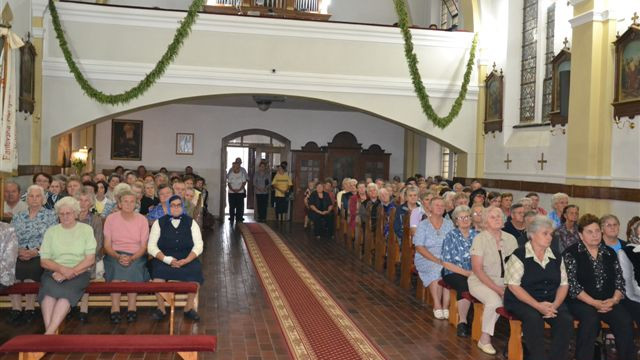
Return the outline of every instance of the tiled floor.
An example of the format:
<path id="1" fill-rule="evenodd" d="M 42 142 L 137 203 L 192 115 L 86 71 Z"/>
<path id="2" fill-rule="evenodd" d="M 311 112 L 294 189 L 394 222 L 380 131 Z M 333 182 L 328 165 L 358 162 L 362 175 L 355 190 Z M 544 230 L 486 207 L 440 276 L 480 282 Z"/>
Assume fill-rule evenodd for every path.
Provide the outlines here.
<path id="1" fill-rule="evenodd" d="M 353 318 L 363 330 L 383 351 L 389 359 L 491 359 L 478 350 L 470 340 L 457 338 L 453 327 L 446 322 L 434 320 L 428 307 L 414 300 L 410 293 L 400 289 L 346 252 L 332 240 L 317 240 L 304 231 L 301 225 L 274 225 L 292 250 Z M 181 310 L 176 313 L 176 332 L 182 334 L 212 334 L 218 336 L 218 351 L 214 354 L 205 354 L 204 359 L 289 359 L 285 342 L 257 277 L 248 253 L 239 234 L 225 223 L 206 233 L 203 260 L 206 280 L 200 292 L 200 313 L 203 319 L 196 324 L 183 320 Z M 132 325 L 126 323 L 115 326 L 108 323 L 108 308 L 91 308 L 89 324 L 81 324 L 75 319 L 66 322 L 63 333 L 164 334 L 168 332 L 168 321 L 157 323 L 150 319 L 151 308 L 139 309 L 139 321 Z M 136 359 L 165 360 L 175 356 L 164 354 L 96 354 L 74 355 L 56 354 L 47 357 L 55 360 Z M 40 319 L 32 324 L 13 327 L 0 321 L 0 342 L 15 335 L 43 332 L 42 323 Z M 504 348 L 505 330 L 503 324 L 499 324 L 499 333 L 494 344 L 500 351 Z M 0 355 L 0 360 L 18 359 L 15 355 Z M 4 320 L 8 314 L 4 309 L 0 314 Z"/>

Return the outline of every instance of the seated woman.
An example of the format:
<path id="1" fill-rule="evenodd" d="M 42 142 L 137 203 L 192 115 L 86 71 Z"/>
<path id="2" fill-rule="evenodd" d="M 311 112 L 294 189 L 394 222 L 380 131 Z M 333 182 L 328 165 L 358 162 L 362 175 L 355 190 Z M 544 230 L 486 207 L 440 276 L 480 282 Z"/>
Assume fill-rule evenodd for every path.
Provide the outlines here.
<path id="1" fill-rule="evenodd" d="M 90 280 L 89 269 L 95 262 L 96 243 L 93 230 L 90 226 L 76 221 L 76 217 L 80 212 L 80 206 L 77 200 L 71 197 L 65 197 L 56 203 L 55 208 L 61 223 L 50 228 L 45 233 L 41 248 L 41 264 L 45 271 L 42 276 L 38 299 L 41 306 L 45 329 L 45 334 L 55 334 L 60 324 L 70 310 L 71 304 L 76 304 L 82 296 Z"/>
<path id="2" fill-rule="evenodd" d="M 149 236 L 148 251 L 154 258 L 150 264 L 152 281 L 162 282 L 170 280 L 203 283 L 203 278 L 201 264 L 198 257 L 202 252 L 203 245 L 200 228 L 194 220 L 184 213 L 184 202 L 179 196 L 175 195 L 169 199 L 170 214 L 164 216 L 153 223 Z M 194 308 L 196 293 L 188 294 L 187 301 L 184 311 L 184 316 L 194 321 L 201 319 Z M 163 299 L 158 294 L 158 307 L 151 316 L 158 321 L 163 319 L 166 313 Z"/>
<path id="3" fill-rule="evenodd" d="M 522 320 L 523 338 L 531 359 L 542 359 L 563 360 L 568 358 L 569 341 L 573 331 L 573 319 L 567 307 L 564 303 L 569 288 L 565 266 L 560 253 L 550 247 L 552 238 L 553 222 L 545 216 L 537 215 L 527 227 L 527 236 L 529 240 L 525 245 L 515 250 L 507 263 L 505 279 L 507 286 L 504 298 L 505 308 Z M 552 326 L 551 348 L 547 357 L 544 350 L 544 325 L 545 321 Z"/>
<path id="4" fill-rule="evenodd" d="M 431 199 L 430 204 L 430 216 L 419 224 L 413 240 L 415 247 L 415 255 L 414 262 L 420 278 L 425 287 L 428 287 L 434 303 L 434 308 L 433 312 L 436 319 L 448 319 L 449 315 L 448 304 L 449 306 L 449 292 L 444 290 L 438 283 L 441 276 L 443 262 L 441 253 L 443 241 L 446 235 L 455 228 L 450 220 L 443 217 L 445 212 L 445 202 L 441 197 L 437 196 Z"/>
<path id="5" fill-rule="evenodd" d="M 404 220 L 406 212 L 410 213 L 415 209 L 421 205 L 418 202 L 418 187 L 410 185 L 405 188 L 401 197 L 405 202 L 398 206 L 396 212 L 394 224 L 394 231 L 395 231 L 398 244 L 402 245 L 404 230 Z"/>
<path id="6" fill-rule="evenodd" d="M 626 245 L 617 254 L 622 270 L 625 283 L 625 299 L 621 302 L 631 315 L 637 326 L 640 326 L 640 236 L 640 220 L 637 220 L 633 223 L 629 224 L 630 232 Z"/>
<path id="7" fill-rule="evenodd" d="M 77 193 L 75 197 L 79 203 L 80 211 L 78 215 L 78 221 L 91 226 L 96 243 L 95 263 L 101 262 L 103 259 L 103 220 L 101 216 L 92 211 L 95 203 L 95 195 L 86 189 L 83 189 Z M 82 322 L 88 322 L 88 306 L 89 294 L 84 294 L 81 301 L 80 307 L 80 311 L 77 318 Z M 90 278 L 93 280 L 97 278 L 96 268 L 95 264 L 89 270 Z"/>
<path id="8" fill-rule="evenodd" d="M 471 263 L 470 250 L 473 240 L 478 233 L 471 227 L 471 211 L 467 205 L 460 205 L 455 208 L 452 214 L 452 218 L 456 228 L 450 231 L 444 238 L 442 247 L 443 277 L 444 282 L 456 290 L 456 294 L 458 315 L 457 335 L 461 337 L 468 337 L 470 334 L 470 328 L 467 322 L 467 317 L 470 306 L 470 302 L 462 297 L 462 294 L 469 291 L 467 280 L 471 273 Z"/>
<path id="9" fill-rule="evenodd" d="M 579 233 L 577 223 L 579 216 L 579 207 L 570 203 L 564 208 L 560 219 L 561 225 L 555 229 L 552 235 L 552 246 L 553 250 L 563 253 L 565 249 L 580 241 Z"/>
<path id="10" fill-rule="evenodd" d="M 144 215 L 148 215 L 149 211 L 159 204 L 159 200 L 156 194 L 156 187 L 154 182 L 144 182 L 144 194 L 141 200 L 140 214 Z"/>
<path id="11" fill-rule="evenodd" d="M 319 182 L 315 185 L 315 189 L 308 197 L 307 201 L 309 208 L 309 216 L 313 224 L 314 234 L 316 238 L 320 238 L 323 235 L 328 236 L 332 236 L 332 232 L 331 228 L 333 212 L 332 211 L 333 207 L 331 199 L 328 193 L 324 191 L 324 187 L 323 183 Z"/>
<path id="12" fill-rule="evenodd" d="M 503 214 L 499 207 L 489 207 L 483 213 L 483 231 L 478 234 L 474 240 L 470 252 L 471 256 L 472 272 L 468 279 L 469 293 L 484 304 L 482 323 L 482 334 L 477 345 L 483 352 L 492 355 L 497 352 L 490 342 L 494 332 L 495 323 L 498 319 L 497 308 L 503 306 L 503 298 L 505 290 L 504 279 L 506 258 L 518 247 L 516 239 L 511 235 L 501 230 L 503 223 Z"/>
<path id="13" fill-rule="evenodd" d="M 419 223 L 424 220 L 428 218 L 430 210 L 430 205 L 431 200 L 434 196 L 433 192 L 427 190 L 419 194 L 420 206 L 415 208 L 411 211 L 410 220 L 410 227 L 412 235 L 416 232 Z"/>
<path id="14" fill-rule="evenodd" d="M 592 360 L 594 355 L 594 344 L 601 327 L 600 322 L 603 321 L 608 324 L 614 335 L 619 359 L 632 359 L 636 356 L 631 316 L 620 302 L 624 297 L 625 291 L 625 284 L 621 268 L 616 253 L 602 241 L 602 231 L 600 227 L 598 217 L 591 214 L 585 214 L 578 220 L 578 228 L 581 241 L 567 248 L 563 254 L 569 281 L 569 293 L 568 306 L 575 319 L 579 321 L 576 343 L 576 358 L 582 360 Z"/>
<path id="15" fill-rule="evenodd" d="M 96 182 L 97 190 L 95 194 L 96 198 L 95 209 L 97 214 L 102 215 L 105 208 L 109 208 L 113 206 L 111 204 L 113 201 L 106 197 L 106 193 L 108 188 L 107 182 L 103 180 Z"/>
<path id="16" fill-rule="evenodd" d="M 169 214 L 168 202 L 169 198 L 173 195 L 173 190 L 169 185 L 165 184 L 160 184 L 158 187 L 158 192 L 159 204 L 149 211 L 147 218 L 150 223 L 168 214 Z"/>
<path id="17" fill-rule="evenodd" d="M 41 277 L 43 271 L 40 264 L 40 254 L 39 252 L 43 237 L 47 229 L 52 226 L 57 224 L 58 220 L 54 211 L 44 208 L 46 201 L 45 193 L 42 187 L 35 185 L 31 185 L 27 190 L 27 200 L 28 210 L 14 215 L 11 224 L 14 228 L 19 242 L 19 252 L 15 270 L 16 282 L 37 282 Z M 21 311 L 21 295 L 10 295 L 12 306 L 12 310 L 9 316 L 9 321 L 15 323 L 22 321 L 27 322 L 31 322 L 35 316 L 35 295 L 25 295 L 26 303 L 24 314 Z"/>
<path id="18" fill-rule="evenodd" d="M 10 225 L 0 221 L 0 290 L 15 284 L 15 277 L 16 263 L 18 256 L 18 252 L 19 248 L 18 241 L 14 228 Z"/>
<path id="19" fill-rule="evenodd" d="M 108 216 L 104 225 L 104 250 L 105 256 L 103 260 L 105 271 L 104 277 L 107 282 L 118 281 L 141 282 L 150 280 L 146 265 L 147 242 L 149 235 L 148 223 L 145 217 L 135 212 L 136 196 L 133 192 L 125 190 L 117 194 L 116 199 L 120 210 Z M 111 294 L 112 303 L 110 319 L 115 325 L 121 321 L 120 306 L 120 293 Z M 136 293 L 128 293 L 128 310 L 126 316 L 127 322 L 133 322 L 137 320 L 136 305 Z"/>
<path id="20" fill-rule="evenodd" d="M 112 194 L 115 200 L 107 203 L 104 208 L 101 214 L 102 217 L 105 218 L 111 214 L 119 211 L 119 205 L 117 201 L 120 193 L 125 192 L 129 192 L 133 193 L 136 200 L 136 204 L 134 207 L 134 211 L 138 204 L 137 201 L 137 196 L 132 190 L 130 185 L 126 183 L 120 183 L 115 186 L 112 192 Z"/>

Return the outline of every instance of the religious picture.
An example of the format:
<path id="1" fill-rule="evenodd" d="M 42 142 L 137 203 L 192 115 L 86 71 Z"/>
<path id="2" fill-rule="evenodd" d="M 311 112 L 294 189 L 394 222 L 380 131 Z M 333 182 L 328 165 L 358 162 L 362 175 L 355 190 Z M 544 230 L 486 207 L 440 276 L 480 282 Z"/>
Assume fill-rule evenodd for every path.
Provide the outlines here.
<path id="1" fill-rule="evenodd" d="M 194 137 L 194 133 L 176 133 L 176 154 L 181 155 L 193 155 Z"/>
<path id="2" fill-rule="evenodd" d="M 493 81 L 487 84 L 487 99 L 488 97 L 487 106 L 488 104 L 487 113 L 487 121 L 500 120 L 500 105 L 501 96 L 500 85 L 498 81 Z"/>
<path id="3" fill-rule="evenodd" d="M 142 147 L 142 133 L 143 125 L 142 121 L 130 120 L 114 120 L 112 122 L 112 135 L 111 158 L 113 160 L 131 160 L 140 161 L 141 159 Z"/>
<path id="4" fill-rule="evenodd" d="M 485 133 L 492 131 L 502 131 L 503 109 L 503 76 L 501 70 L 499 73 L 496 69 L 494 64 L 494 69 L 485 79 L 486 94 L 485 103 Z"/>
<path id="5" fill-rule="evenodd" d="M 628 43 L 623 49 L 622 54 L 620 67 L 620 101 L 623 101 L 640 99 L 640 40 L 635 40 Z"/>

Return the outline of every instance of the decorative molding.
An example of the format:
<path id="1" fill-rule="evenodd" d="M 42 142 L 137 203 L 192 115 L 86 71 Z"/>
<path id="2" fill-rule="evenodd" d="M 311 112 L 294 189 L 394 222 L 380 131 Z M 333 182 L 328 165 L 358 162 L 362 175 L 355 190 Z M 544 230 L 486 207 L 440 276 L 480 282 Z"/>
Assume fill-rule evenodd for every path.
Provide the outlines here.
<path id="1" fill-rule="evenodd" d="M 313 73 L 285 72 L 280 72 L 273 74 L 269 71 L 177 65 L 171 65 L 163 77 L 159 79 L 157 83 L 174 84 L 219 86 L 266 89 L 275 90 L 295 90 L 405 96 L 416 97 L 410 79 L 383 77 L 355 76 Z M 153 64 L 91 60 L 83 60 L 77 62 L 87 78 L 91 80 L 99 80 L 137 82 L 148 72 L 152 69 Z M 74 79 L 63 58 L 46 57 L 43 62 L 43 76 L 48 77 Z M 458 95 L 460 83 L 451 83 L 444 81 L 431 81 L 426 85 L 433 98 L 446 99 L 455 99 Z M 478 85 L 469 85 L 467 100 L 478 100 Z"/>
<path id="2" fill-rule="evenodd" d="M 34 38 L 44 38 L 44 34 L 45 32 L 44 28 L 40 27 L 33 27 L 31 32 Z"/>
<path id="3" fill-rule="evenodd" d="M 575 17 L 569 20 L 572 27 L 573 28 L 592 22 L 601 22 L 605 21 L 616 18 L 610 16 L 610 14 L 609 10 L 600 11 L 592 10 L 587 12 L 586 12 Z"/>
<path id="4" fill-rule="evenodd" d="M 31 0 L 31 13 L 32 17 L 43 17 L 44 13 L 48 6 L 48 0 Z"/>
<path id="5" fill-rule="evenodd" d="M 200 13 L 197 21 L 193 27 L 193 31 L 201 31 L 223 33 L 235 33 L 266 36 L 302 37 L 306 39 L 343 40 L 404 45 L 399 28 L 388 26 L 339 23 L 311 21 L 304 21 L 244 16 L 234 16 Z M 62 21 L 85 23 L 131 26 L 138 27 L 176 29 L 184 16 L 185 11 L 173 11 L 112 6 L 102 6 L 91 4 L 59 2 L 57 6 Z M 424 29 L 412 29 L 413 42 L 415 46 L 469 49 L 473 33 L 467 32 L 456 32 L 436 31 Z"/>
<path id="6" fill-rule="evenodd" d="M 568 3 L 573 6 L 577 5 L 587 0 L 568 0 Z"/>

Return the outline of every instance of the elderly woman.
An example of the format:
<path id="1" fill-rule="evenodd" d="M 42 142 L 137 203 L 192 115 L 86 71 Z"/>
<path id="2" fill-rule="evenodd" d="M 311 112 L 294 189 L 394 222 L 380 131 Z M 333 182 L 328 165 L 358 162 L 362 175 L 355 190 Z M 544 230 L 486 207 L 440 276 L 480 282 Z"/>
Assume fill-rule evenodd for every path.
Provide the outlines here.
<path id="1" fill-rule="evenodd" d="M 630 232 L 627 244 L 617 254 L 622 269 L 625 282 L 625 298 L 622 303 L 631 315 L 637 326 L 640 326 L 640 237 L 640 220 L 636 220 L 635 222 L 630 224 Z"/>
<path id="2" fill-rule="evenodd" d="M 620 230 L 620 224 L 619 220 L 616 215 L 610 214 L 605 214 L 600 219 L 600 226 L 602 230 L 604 243 L 612 249 L 617 253 L 622 249 L 626 242 L 622 240 L 618 237 Z"/>
<path id="3" fill-rule="evenodd" d="M 108 217 L 112 213 L 119 211 L 117 200 L 119 194 L 125 191 L 132 192 L 131 186 L 125 183 L 121 183 L 116 185 L 112 191 L 115 201 L 112 201 L 105 205 L 105 207 L 100 215 L 104 218 Z M 136 207 L 137 205 L 137 200 L 136 201 Z M 137 194 L 135 198 L 137 199 Z"/>
<path id="4" fill-rule="evenodd" d="M 416 232 L 419 223 L 430 216 L 430 200 L 434 198 L 434 193 L 429 191 L 425 191 L 419 194 L 420 204 L 421 206 L 415 208 L 411 211 L 410 220 L 410 227 L 412 235 Z"/>
<path id="5" fill-rule="evenodd" d="M 398 243 L 401 244 L 403 240 L 404 221 L 405 215 L 407 212 L 411 213 L 415 209 L 421 205 L 418 202 L 418 187 L 411 185 L 404 188 L 402 198 L 406 201 L 399 206 L 398 205 L 395 217 L 394 226 L 394 231 L 395 231 Z"/>
<path id="6" fill-rule="evenodd" d="M 80 212 L 80 206 L 77 200 L 71 197 L 65 197 L 56 203 L 55 209 L 61 224 L 49 228 L 45 233 L 41 249 L 41 266 L 46 270 L 42 276 L 38 299 L 41 306 L 45 329 L 45 334 L 55 334 L 60 324 L 69 312 L 71 304 L 75 304 L 79 301 L 90 281 L 90 275 L 88 271 L 95 262 L 96 243 L 93 229 L 88 225 L 77 222 L 76 218 Z"/>
<path id="7" fill-rule="evenodd" d="M 554 227 L 557 228 L 561 225 L 561 219 L 560 217 L 563 212 L 564 208 L 568 205 L 569 200 L 569 196 L 564 193 L 556 193 L 552 196 L 551 201 L 553 210 L 548 214 L 549 218 L 554 222 Z"/>
<path id="8" fill-rule="evenodd" d="M 471 208 L 472 224 L 473 228 L 478 232 L 482 231 L 483 227 L 483 213 L 485 209 L 483 205 L 476 204 Z"/>
<path id="9" fill-rule="evenodd" d="M 523 245 L 528 241 L 526 230 L 526 225 L 524 217 L 525 213 L 525 209 L 521 203 L 511 204 L 510 211 L 511 216 L 507 219 L 502 230 L 514 236 L 518 243 L 518 247 Z"/>
<path id="10" fill-rule="evenodd" d="M 428 287 L 434 302 L 434 308 L 433 312 L 436 319 L 448 319 L 449 315 L 448 307 L 449 299 L 449 292 L 444 290 L 437 282 L 441 277 L 442 267 L 443 263 L 441 251 L 444 238 L 450 231 L 454 229 L 454 225 L 450 220 L 443 217 L 445 212 L 445 203 L 444 199 L 438 196 L 432 198 L 429 204 L 430 208 L 430 216 L 424 221 L 420 222 L 413 240 L 415 247 L 415 255 L 414 262 L 420 278 L 425 286 Z"/>
<path id="11" fill-rule="evenodd" d="M 169 209 L 167 201 L 173 194 L 173 190 L 169 185 L 165 184 L 161 184 L 158 188 L 158 197 L 159 203 L 152 209 L 151 209 L 147 215 L 147 219 L 151 222 L 150 223 L 164 216 L 165 215 L 169 214 Z"/>
<path id="12" fill-rule="evenodd" d="M 575 205 L 571 204 L 564 207 L 561 217 L 561 225 L 555 229 L 552 235 L 552 248 L 558 252 L 563 253 L 565 249 L 580 241 L 579 233 L 577 223 L 579 216 L 579 207 Z"/>
<path id="13" fill-rule="evenodd" d="M 159 200 L 157 196 L 155 183 L 151 182 L 144 182 L 144 194 L 141 200 L 140 210 L 140 214 L 144 215 L 148 215 L 149 211 L 159 204 Z"/>
<path id="14" fill-rule="evenodd" d="M 472 273 L 468 279 L 469 292 L 484 305 L 482 324 L 482 334 L 477 345 L 483 352 L 492 355 L 497 352 L 490 342 L 494 332 L 495 323 L 498 319 L 497 308 L 503 306 L 503 298 L 505 290 L 504 282 L 506 258 L 518 247 L 516 239 L 511 235 L 501 230 L 503 224 L 502 219 L 503 215 L 501 209 L 494 207 L 490 207 L 483 212 L 483 224 L 484 230 L 475 237 L 470 251 L 471 255 Z"/>
<path id="15" fill-rule="evenodd" d="M 39 280 L 43 271 L 40 264 L 40 249 L 44 234 L 48 228 L 58 223 L 58 221 L 54 211 L 44 208 L 46 201 L 45 193 L 42 187 L 35 185 L 31 185 L 27 190 L 27 200 L 28 210 L 14 215 L 11 224 L 14 228 L 19 241 L 19 251 L 15 274 L 16 276 L 16 282 L 35 282 Z M 19 322 L 21 318 L 25 322 L 31 322 L 35 316 L 35 295 L 25 295 L 26 303 L 24 314 L 21 311 L 21 295 L 10 295 L 12 306 L 12 310 L 9 317 L 9 321 L 15 323 Z"/>
<path id="16" fill-rule="evenodd" d="M 154 222 L 149 235 L 148 253 L 155 258 L 150 263 L 152 281 L 189 281 L 203 283 L 203 278 L 201 264 L 198 257 L 202 252 L 203 246 L 200 229 L 195 221 L 183 212 L 183 201 L 179 196 L 175 195 L 168 200 L 170 210 L 170 214 L 166 215 Z M 184 311 L 184 316 L 195 321 L 201 319 L 194 308 L 196 293 L 188 294 L 187 302 Z M 158 307 L 151 316 L 158 321 L 163 319 L 166 313 L 163 299 L 158 295 Z"/>
<path id="17" fill-rule="evenodd" d="M 447 233 L 443 241 L 442 247 L 443 277 L 444 282 L 456 290 L 458 317 L 457 331 L 457 335 L 461 337 L 468 337 L 470 334 L 470 328 L 467 322 L 467 316 L 470 305 L 470 302 L 462 297 L 462 294 L 469 291 L 467 280 L 471 273 L 471 263 L 470 250 L 473 240 L 477 234 L 476 230 L 471 227 L 471 211 L 467 205 L 459 205 L 454 210 L 452 214 L 452 218 L 456 228 Z"/>
<path id="18" fill-rule="evenodd" d="M 75 199 L 79 202 L 80 210 L 78 216 L 78 221 L 91 226 L 96 243 L 96 247 L 95 260 L 96 264 L 103 260 L 103 221 L 102 217 L 92 211 L 95 203 L 95 195 L 89 191 L 85 189 L 75 194 Z M 88 294 L 84 294 L 81 300 L 80 311 L 77 318 L 82 322 L 88 322 L 88 304 L 89 296 Z M 94 265 L 89 270 L 90 277 L 93 279 L 99 278 L 96 272 L 96 266 Z"/>
<path id="19" fill-rule="evenodd" d="M 531 359 L 542 359 L 563 360 L 568 358 L 569 341 L 573 328 L 573 319 L 566 305 L 563 304 L 569 288 L 565 266 L 559 253 L 551 248 L 553 222 L 545 216 L 537 215 L 527 227 L 528 242 L 514 251 L 507 263 L 505 281 L 507 287 L 504 298 L 505 307 L 522 320 L 523 336 Z M 544 350 L 544 322 L 551 324 L 552 330 L 551 348 L 547 357 Z"/>
<path id="20" fill-rule="evenodd" d="M 18 251 L 19 249 L 18 240 L 14 229 L 11 225 L 1 222 L 0 223 L 0 290 L 15 284 L 15 277 L 16 263 L 18 256 Z"/>
<path id="21" fill-rule="evenodd" d="M 105 278 L 106 282 L 119 281 L 142 282 L 148 281 L 149 277 L 146 266 L 147 243 L 149 235 L 148 223 L 145 217 L 135 212 L 136 197 L 133 192 L 125 190 L 117 194 L 117 200 L 120 211 L 114 213 L 108 216 L 104 225 L 104 258 Z M 111 322 L 116 324 L 120 322 L 122 318 L 120 312 L 120 293 L 111 294 L 112 304 L 110 318 Z M 136 305 L 136 293 L 128 293 L 128 310 L 126 316 L 127 322 L 133 322 L 137 320 Z"/>
<path id="22" fill-rule="evenodd" d="M 349 224 L 350 228 L 355 229 L 356 225 L 356 218 L 359 214 L 360 206 L 368 200 L 367 189 L 367 185 L 363 182 L 359 182 L 356 187 L 356 193 L 349 198 L 349 202 L 348 206 L 349 210 Z"/>
<path id="23" fill-rule="evenodd" d="M 599 219 L 591 214 L 585 214 L 578 220 L 578 228 L 581 241 L 567 248 L 564 254 L 564 261 L 566 265 L 569 282 L 569 295 L 568 306 L 575 319 L 579 321 L 578 332 L 576 342 L 576 359 L 593 360 L 594 352 L 594 342 L 600 330 L 600 322 L 603 321 L 608 324 L 614 335 L 619 359 L 633 359 L 636 355 L 633 339 L 633 329 L 631 316 L 620 302 L 625 296 L 625 284 L 623 274 L 616 253 L 602 241 L 602 232 Z"/>
<path id="24" fill-rule="evenodd" d="M 315 191 L 310 194 L 307 202 L 309 206 L 309 216 L 313 223 L 314 234 L 316 238 L 320 238 L 322 235 L 331 236 L 332 232 L 330 226 L 332 222 L 332 213 L 333 205 L 329 194 L 324 189 L 323 183 L 319 182 L 315 185 Z"/>

